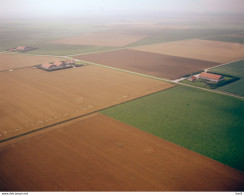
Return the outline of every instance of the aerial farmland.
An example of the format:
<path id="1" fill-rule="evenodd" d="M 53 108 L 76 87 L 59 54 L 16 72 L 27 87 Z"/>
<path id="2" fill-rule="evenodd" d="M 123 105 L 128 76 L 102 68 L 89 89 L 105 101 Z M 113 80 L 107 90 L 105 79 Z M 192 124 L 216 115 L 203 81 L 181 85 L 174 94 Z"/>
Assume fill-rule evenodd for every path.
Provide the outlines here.
<path id="1" fill-rule="evenodd" d="M 98 192 L 102 191 L 115 192 L 180 192 L 184 191 L 197 192 L 240 192 L 244 191 L 244 160 L 243 156 L 244 118 L 244 46 L 243 35 L 244 31 L 243 2 L 236 0 L 224 0 L 223 9 L 216 6 L 220 0 L 214 0 L 216 5 L 200 0 L 201 6 L 196 7 L 187 0 L 182 0 L 184 7 L 169 1 L 159 2 L 154 0 L 141 2 L 137 0 L 124 3 L 101 0 L 99 5 L 93 0 L 89 3 L 61 0 L 59 2 L 43 0 L 43 3 L 23 0 L 21 7 L 17 0 L 12 1 L 20 10 L 14 9 L 6 2 L 0 10 L 0 192 L 7 192 Z"/>

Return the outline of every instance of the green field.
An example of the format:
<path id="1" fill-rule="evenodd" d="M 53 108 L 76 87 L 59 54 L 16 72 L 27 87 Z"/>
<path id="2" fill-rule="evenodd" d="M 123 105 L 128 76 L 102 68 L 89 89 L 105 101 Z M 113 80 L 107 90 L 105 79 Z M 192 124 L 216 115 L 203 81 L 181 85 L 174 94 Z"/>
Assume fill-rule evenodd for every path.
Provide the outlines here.
<path id="1" fill-rule="evenodd" d="M 224 34 L 229 33 L 239 32 L 239 30 L 237 29 L 232 29 L 212 28 L 190 28 L 188 29 L 167 29 L 163 30 L 159 33 L 153 34 L 155 35 L 150 36 L 131 44 L 131 45 L 128 46 L 137 46 L 142 45 L 153 44 L 162 42 L 177 41 L 188 39 L 200 38 L 205 37 L 212 36 L 220 34 Z"/>
<path id="2" fill-rule="evenodd" d="M 51 22 L 43 21 L 34 22 L 32 21 L 19 21 L 17 22 L 0 22 L 0 51 L 2 51 L 19 46 L 23 45 L 24 46 L 38 47 L 40 49 L 30 51 L 25 53 L 36 54 L 59 55 L 66 55 L 82 53 L 107 50 L 112 48 L 110 47 L 82 46 L 74 45 L 51 44 L 48 42 L 55 40 L 67 37 L 79 35 L 92 32 L 100 31 L 105 29 L 105 28 L 92 23 L 93 24 L 87 24 L 87 22 L 81 21 L 65 22 L 67 21 L 49 21 Z"/>
<path id="3" fill-rule="evenodd" d="M 188 87 L 179 86 L 174 88 L 170 89 L 120 105 L 102 111 L 102 113 L 133 126 L 167 140 L 204 155 L 240 170 L 244 172 L 244 157 L 243 153 L 244 149 L 244 144 L 243 140 L 244 134 L 244 101 L 227 96 Z"/>
<path id="4" fill-rule="evenodd" d="M 239 95 L 244 96 L 244 60 L 242 60 L 237 62 L 232 63 L 222 66 L 211 69 L 210 71 L 213 72 L 221 74 L 226 74 L 234 76 L 240 77 L 240 80 L 234 82 L 219 88 L 217 89 L 223 91 Z"/>
<path id="5" fill-rule="evenodd" d="M 209 89 L 215 89 L 220 87 L 221 86 L 227 85 L 232 82 L 236 82 L 237 79 L 240 79 L 238 78 L 233 77 L 229 76 L 223 75 L 224 79 L 223 81 L 219 81 L 218 83 L 208 83 L 206 80 L 202 79 L 198 79 L 198 80 L 193 82 L 188 80 L 189 79 L 181 80 L 180 83 L 182 83 L 195 86 Z"/>
<path id="6" fill-rule="evenodd" d="M 226 36 L 217 36 L 205 38 L 208 40 L 220 41 L 227 42 L 239 43 L 244 44 L 244 33 L 243 36 L 238 37 L 225 35 Z"/>

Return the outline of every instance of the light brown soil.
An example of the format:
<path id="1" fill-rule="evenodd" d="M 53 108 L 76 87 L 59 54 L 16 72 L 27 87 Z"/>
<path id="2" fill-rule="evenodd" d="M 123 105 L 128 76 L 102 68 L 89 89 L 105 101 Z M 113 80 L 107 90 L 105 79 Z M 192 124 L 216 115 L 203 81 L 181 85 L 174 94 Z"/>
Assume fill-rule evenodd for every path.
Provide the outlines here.
<path id="1" fill-rule="evenodd" d="M 221 63 L 226 63 L 237 60 L 242 59 L 244 56 L 244 44 L 217 41 L 203 40 L 193 39 L 195 40 L 189 40 L 170 42 L 150 45 L 140 46 L 132 48 L 130 49 L 134 49 L 138 51 L 143 51 L 156 53 L 176 56 L 196 59 L 216 62 Z"/>
<path id="2" fill-rule="evenodd" d="M 87 117 L 61 125 L 51 129 L 50 131 L 5 147 L 0 152 L 0 188 L 4 191 L 243 191 L 244 181 L 244 177 L 243 173 L 210 159 L 181 147 L 120 122 L 100 114 L 94 114 Z"/>
<path id="3" fill-rule="evenodd" d="M 114 67 L 122 69 L 136 72 L 158 77 L 162 78 L 175 79 L 179 78 L 187 74 L 202 70 L 203 69 L 211 67 L 218 65 L 218 63 L 206 61 L 192 59 L 172 56 L 154 53 L 133 50 L 127 49 L 105 52 L 76 56 L 76 58 L 82 60 L 100 64 Z"/>
<path id="4" fill-rule="evenodd" d="M 93 66 L 84 66 L 82 67 L 50 72 L 32 68 L 17 70 L 10 72 L 0 72 L 0 79 L 0 140 L 2 140 L 35 129 L 67 119 L 95 111 L 133 99 L 159 91 L 173 86 L 172 84 L 109 69 Z"/>
<path id="5" fill-rule="evenodd" d="M 59 44 L 81 45 L 103 46 L 125 46 L 132 43 L 144 38 L 148 36 L 144 33 L 138 34 L 140 33 L 132 33 L 124 31 L 112 30 L 105 30 L 107 31 L 103 31 L 86 34 L 72 37 L 65 38 L 50 42 L 50 43 Z"/>
<path id="6" fill-rule="evenodd" d="M 65 59 L 55 57 L 41 56 L 22 55 L 14 54 L 7 54 L 1 53 L 0 56 L 0 71 L 3 70 L 7 70 L 11 69 L 24 67 L 28 67 L 44 63 L 49 62 L 57 61 L 59 60 L 63 60 Z"/>

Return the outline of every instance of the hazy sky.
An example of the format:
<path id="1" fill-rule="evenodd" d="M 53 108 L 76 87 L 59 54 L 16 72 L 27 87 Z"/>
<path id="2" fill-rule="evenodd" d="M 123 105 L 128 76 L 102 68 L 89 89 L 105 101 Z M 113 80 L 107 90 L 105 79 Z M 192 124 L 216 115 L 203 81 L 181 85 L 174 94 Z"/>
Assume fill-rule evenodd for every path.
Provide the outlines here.
<path id="1" fill-rule="evenodd" d="M 114 13 L 123 14 L 155 12 L 170 13 L 244 13 L 244 0 L 0 0 L 0 17 L 16 16 L 21 17 L 31 16 L 32 17 L 48 17 L 52 16 L 56 17 L 69 15 L 74 16 L 93 14 L 98 14 Z"/>

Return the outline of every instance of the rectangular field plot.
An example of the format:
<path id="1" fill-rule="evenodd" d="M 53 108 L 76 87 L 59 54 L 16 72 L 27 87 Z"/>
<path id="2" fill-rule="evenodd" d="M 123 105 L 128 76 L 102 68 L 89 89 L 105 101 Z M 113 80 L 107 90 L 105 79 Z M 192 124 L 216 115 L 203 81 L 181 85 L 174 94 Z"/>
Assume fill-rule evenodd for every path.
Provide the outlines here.
<path id="1" fill-rule="evenodd" d="M 230 62 L 244 58 L 244 44 L 216 41 L 204 40 L 194 39 L 192 40 L 187 40 L 171 42 L 151 45 L 140 46 L 131 48 L 140 51 L 152 52 L 157 53 L 176 56 L 196 59 L 209 61 L 221 63 L 226 63 Z"/>
<path id="2" fill-rule="evenodd" d="M 121 46 L 125 46 L 129 44 L 137 41 L 146 37 L 148 35 L 144 34 L 123 32 L 120 32 L 112 30 L 105 30 L 107 31 L 103 31 L 86 34 L 83 35 L 66 38 L 50 42 L 50 43 L 61 44 L 80 45 L 84 45 L 103 46 L 114 46 L 118 47 Z"/>
<path id="3" fill-rule="evenodd" d="M 215 161 L 135 128 L 100 114 L 97 113 L 47 129 L 47 131 L 38 133 L 15 143 L 0 149 L 0 186 L 2 191 L 216 191 L 239 191 L 243 190 L 243 186 L 244 176 L 238 171 Z"/>
<path id="4" fill-rule="evenodd" d="M 138 51 L 127 49 L 105 52 L 76 56 L 76 58 L 82 60 L 100 64 L 109 66 L 121 69 L 132 71 L 162 78 L 175 79 L 182 77 L 184 75 L 201 70 L 208 67 L 212 67 L 218 65 L 218 63 L 206 61 L 185 58 L 166 55 L 154 53 Z"/>
<path id="5" fill-rule="evenodd" d="M 28 67 L 40 64 L 49 62 L 65 60 L 62 58 L 55 57 L 41 56 L 22 55 L 14 54 L 5 54 L 1 53 L 0 56 L 0 71 L 3 70 L 13 69 L 17 68 Z"/>
<path id="6" fill-rule="evenodd" d="M 163 82 L 113 70 L 94 66 L 84 66 L 82 67 L 50 72 L 43 71 L 38 69 L 25 69 L 8 72 L 0 72 L 0 79 L 0 140 L 2 140 L 17 135 L 74 117 L 95 111 L 113 105 L 156 92 L 173 86 L 174 85 Z"/>
<path id="7" fill-rule="evenodd" d="M 187 87 L 176 87 L 169 90 L 152 95 L 102 111 L 102 113 L 140 129 L 160 137 L 194 151 L 204 155 L 242 171 L 244 170 L 244 159 L 243 152 L 244 144 L 243 140 L 244 132 L 244 101 L 227 96 Z"/>
<path id="8" fill-rule="evenodd" d="M 215 36 L 206 38 L 206 40 L 222 41 L 225 42 L 239 43 L 244 44 L 244 33 L 233 33 L 235 34 L 230 34 Z"/>
<path id="9" fill-rule="evenodd" d="M 237 81 L 229 84 L 219 88 L 217 89 L 220 90 L 235 94 L 239 95 L 244 96 L 244 60 L 243 60 L 236 62 L 225 65 L 211 69 L 209 70 L 220 74 L 224 74 L 229 75 L 240 77 L 240 80 Z"/>

